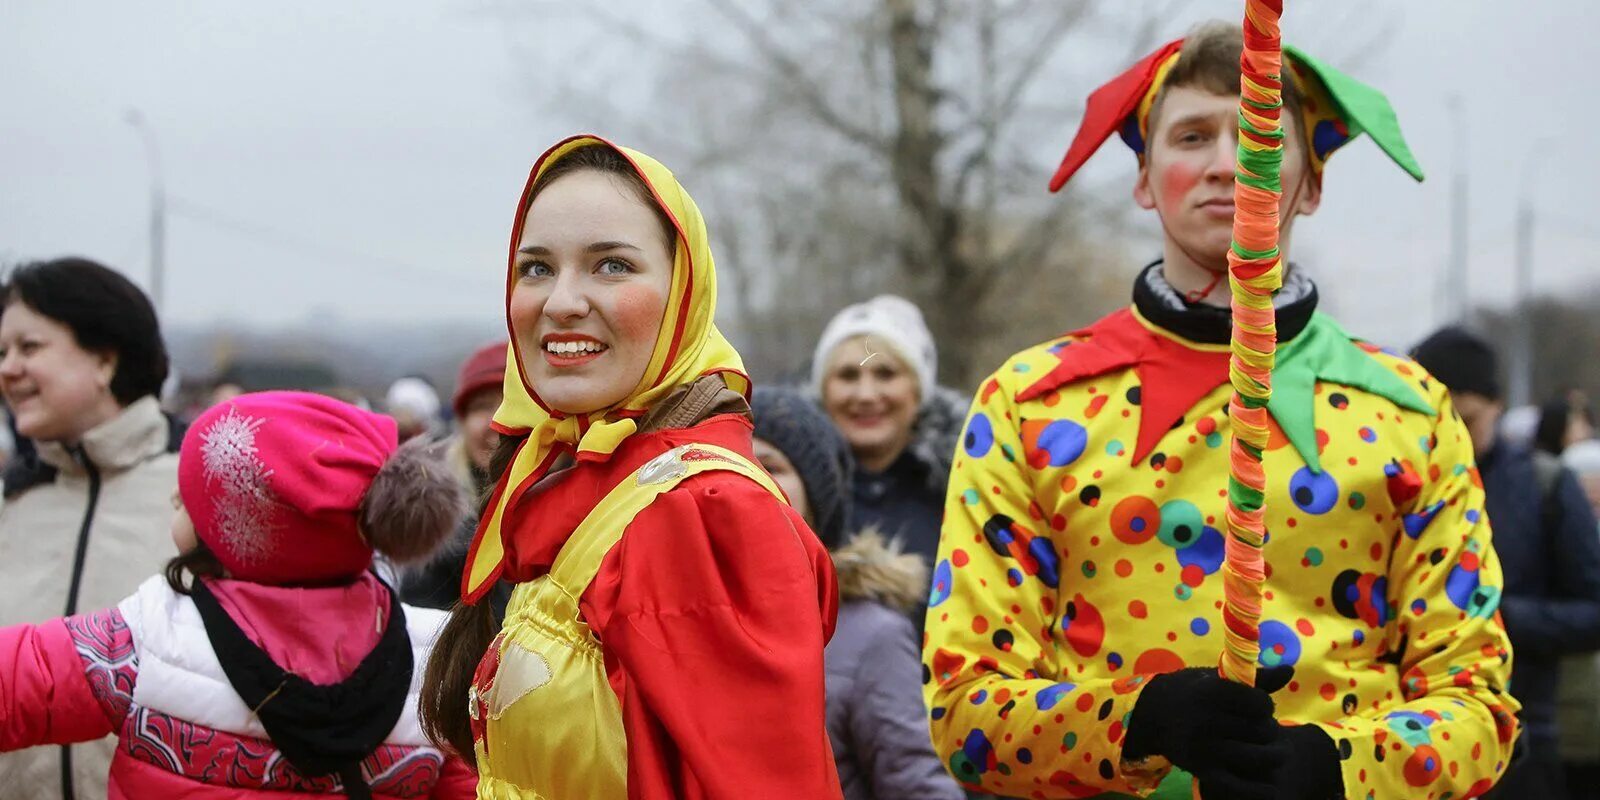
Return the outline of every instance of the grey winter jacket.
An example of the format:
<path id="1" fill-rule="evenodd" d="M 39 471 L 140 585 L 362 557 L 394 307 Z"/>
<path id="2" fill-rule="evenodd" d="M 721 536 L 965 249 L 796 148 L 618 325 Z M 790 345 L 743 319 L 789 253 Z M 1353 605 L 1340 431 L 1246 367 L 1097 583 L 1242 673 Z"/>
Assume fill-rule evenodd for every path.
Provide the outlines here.
<path id="1" fill-rule="evenodd" d="M 917 556 L 900 554 L 874 532 L 864 532 L 833 554 L 838 579 L 841 603 L 835 633 L 825 652 L 827 700 L 826 720 L 845 800 L 963 800 L 964 794 L 933 752 L 921 688 L 921 668 L 916 631 L 904 612 L 924 590 L 924 568 Z"/>

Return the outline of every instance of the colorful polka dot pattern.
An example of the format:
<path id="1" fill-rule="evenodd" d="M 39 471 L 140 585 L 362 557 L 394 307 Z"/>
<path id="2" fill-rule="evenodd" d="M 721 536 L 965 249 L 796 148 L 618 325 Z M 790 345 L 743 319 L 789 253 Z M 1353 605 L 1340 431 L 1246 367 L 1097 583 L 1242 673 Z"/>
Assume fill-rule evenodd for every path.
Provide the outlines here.
<path id="1" fill-rule="evenodd" d="M 1089 797 L 1104 791 L 1139 792 L 1158 784 L 1166 770 L 1122 762 L 1121 745 L 1135 700 L 1148 676 L 1189 666 L 1216 666 L 1221 644 L 1223 520 L 1228 469 L 1226 386 L 1205 397 L 1140 464 L 1132 464 L 1125 443 L 1136 439 L 1140 396 L 1136 369 L 1124 369 L 1068 385 L 1023 404 L 1014 400 L 1029 377 L 1058 363 L 1058 341 L 1021 353 L 982 385 L 956 456 L 926 626 L 925 685 L 935 746 L 953 774 L 972 787 L 1019 798 Z M 1503 691 L 1509 674 L 1509 647 L 1497 614 L 1501 584 L 1469 441 L 1445 394 L 1410 361 L 1371 350 L 1369 356 L 1422 390 L 1443 418 L 1402 409 L 1377 395 L 1327 382 L 1317 385 L 1315 417 L 1324 473 L 1309 469 L 1273 422 L 1264 461 L 1268 478 L 1266 562 L 1259 666 L 1289 666 L 1294 678 L 1276 697 L 1282 720 L 1323 725 L 1339 748 L 1348 797 L 1461 798 L 1483 793 L 1503 770 L 1517 732 L 1515 701 Z"/>

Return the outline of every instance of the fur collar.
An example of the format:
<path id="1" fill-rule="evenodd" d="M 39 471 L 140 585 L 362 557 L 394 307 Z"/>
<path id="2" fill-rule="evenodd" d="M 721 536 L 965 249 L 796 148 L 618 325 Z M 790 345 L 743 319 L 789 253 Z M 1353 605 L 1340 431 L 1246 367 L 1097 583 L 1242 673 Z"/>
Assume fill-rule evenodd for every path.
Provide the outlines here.
<path id="1" fill-rule="evenodd" d="M 927 567 L 917 555 L 903 553 L 899 540 L 886 540 L 877 529 L 869 528 L 859 533 L 845 545 L 832 552 L 841 602 L 860 600 L 877 602 L 899 611 L 908 611 L 926 600 Z"/>

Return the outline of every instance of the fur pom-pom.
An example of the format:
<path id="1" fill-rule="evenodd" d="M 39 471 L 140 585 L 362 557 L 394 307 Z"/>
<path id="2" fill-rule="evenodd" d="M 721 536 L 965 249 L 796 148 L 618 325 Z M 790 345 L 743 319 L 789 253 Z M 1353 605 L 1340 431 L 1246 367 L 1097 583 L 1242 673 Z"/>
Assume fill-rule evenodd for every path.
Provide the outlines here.
<path id="1" fill-rule="evenodd" d="M 375 550 L 399 564 L 412 563 L 425 559 L 448 540 L 467 512 L 468 504 L 467 492 L 444 460 L 442 448 L 419 437 L 400 446 L 383 465 L 362 498 L 359 514 L 361 530 Z"/>

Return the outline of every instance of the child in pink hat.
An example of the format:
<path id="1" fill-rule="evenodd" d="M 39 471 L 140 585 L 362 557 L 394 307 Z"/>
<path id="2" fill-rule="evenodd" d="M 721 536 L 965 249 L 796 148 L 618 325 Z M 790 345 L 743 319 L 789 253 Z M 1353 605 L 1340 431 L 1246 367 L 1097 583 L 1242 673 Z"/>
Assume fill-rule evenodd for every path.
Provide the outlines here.
<path id="1" fill-rule="evenodd" d="M 468 798 L 475 793 L 476 776 L 464 763 L 431 746 L 417 723 L 417 690 L 443 612 L 407 607 L 370 569 L 375 551 L 399 563 L 424 558 L 447 536 L 465 509 L 464 493 L 438 458 L 420 442 L 398 447 L 394 420 L 323 396 L 289 392 L 240 395 L 205 412 L 190 429 L 181 447 L 173 536 L 181 554 L 118 606 L 93 613 L 0 630 L 0 752 L 38 745 L 82 743 L 117 734 L 109 781 L 110 798 L 178 797 L 367 798 Z"/>

